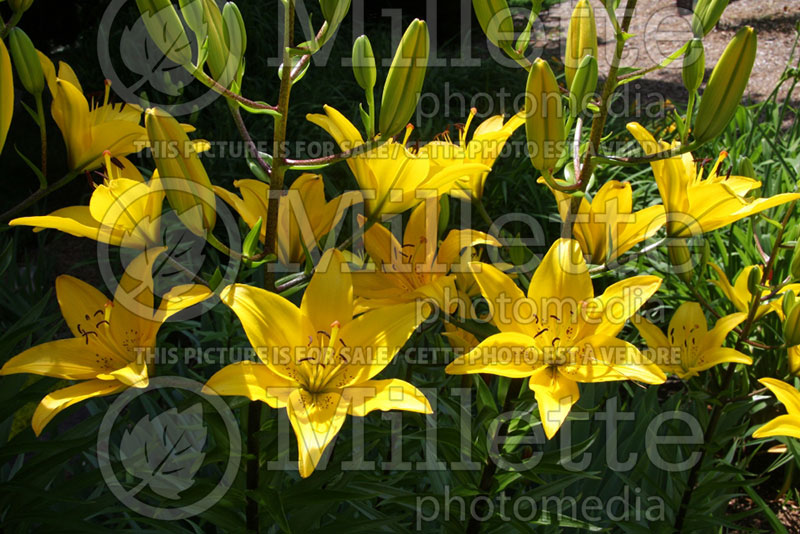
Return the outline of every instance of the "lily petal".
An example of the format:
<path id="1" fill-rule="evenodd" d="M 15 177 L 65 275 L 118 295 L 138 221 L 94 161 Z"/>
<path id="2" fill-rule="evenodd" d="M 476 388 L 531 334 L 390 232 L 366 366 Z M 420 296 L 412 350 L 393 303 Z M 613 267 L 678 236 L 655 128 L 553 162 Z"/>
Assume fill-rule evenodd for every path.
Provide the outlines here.
<path id="1" fill-rule="evenodd" d="M 388 379 L 386 380 L 370 380 L 356 386 L 345 388 L 341 394 L 348 404 L 348 413 L 355 416 L 364 416 L 375 410 L 387 411 L 392 410 L 400 410 L 428 414 L 433 413 L 430 405 L 424 394 L 411 384 L 399 379 Z"/>
<path id="2" fill-rule="evenodd" d="M 96 342 L 93 337 L 77 337 L 73 338 L 57 340 L 34 346 L 7 361 L 0 370 L 0 375 L 28 373 L 54 377 L 71 380 L 83 380 L 94 379 L 98 374 L 112 371 L 128 363 L 111 352 L 103 352 L 103 356 L 110 359 L 107 367 L 97 354 L 102 349 Z"/>
<path id="3" fill-rule="evenodd" d="M 338 250 L 330 249 L 323 255 L 318 264 L 314 274 L 303 296 L 300 309 L 304 316 L 308 318 L 315 330 L 329 331 L 334 321 L 344 324 L 353 318 L 353 282 L 347 263 L 342 254 Z"/>
<path id="4" fill-rule="evenodd" d="M 786 406 L 788 412 L 793 415 L 800 415 L 800 392 L 791 385 L 779 380 L 772 378 L 763 378 L 758 381 L 771 390 L 778 400 Z"/>
<path id="5" fill-rule="evenodd" d="M 287 403 L 287 412 L 298 441 L 299 471 L 301 477 L 305 478 L 311 475 L 318 464 L 325 449 L 336 436 L 345 420 L 348 408 L 348 402 L 337 392 L 332 392 L 313 394 L 301 389 L 296 389 L 289 395 Z"/>
<path id="6" fill-rule="evenodd" d="M 762 426 L 753 433 L 753 438 L 761 438 L 786 436 L 800 439 L 800 417 L 789 415 L 782 415 L 768 422 Z"/>
<path id="7" fill-rule="evenodd" d="M 556 369 L 549 367 L 541 367 L 530 378 L 529 387 L 535 393 L 535 397 L 539 407 L 540 418 L 547 438 L 552 439 L 566 419 L 572 407 L 579 399 L 580 395 L 579 388 L 577 383 L 562 376 Z"/>
<path id="8" fill-rule="evenodd" d="M 203 393 L 208 394 L 212 393 L 223 396 L 243 396 L 253 401 L 261 401 L 273 408 L 285 407 L 290 393 L 297 388 L 297 384 L 271 371 L 267 365 L 249 361 L 243 361 L 227 365 L 213 375 L 204 386 Z"/>
<path id="9" fill-rule="evenodd" d="M 36 408 L 32 421 L 32 426 L 35 434 L 39 436 L 47 424 L 61 411 L 77 403 L 90 398 L 111 395 L 127 388 L 119 382 L 95 379 L 79 383 L 53 392 L 47 395 Z"/>
<path id="10" fill-rule="evenodd" d="M 534 338 L 525 334 L 514 332 L 506 332 L 489 336 L 470 352 L 457 358 L 446 367 L 445 372 L 454 375 L 486 373 L 512 378 L 522 378 L 530 376 L 540 367 L 544 364 L 537 350 L 527 350 L 535 346 L 536 342 Z"/>
<path id="11" fill-rule="evenodd" d="M 274 293 L 255 287 L 234 283 L 223 290 L 219 298 L 237 314 L 251 345 L 260 358 L 275 372 L 287 380 L 297 380 L 298 371 L 294 356 L 288 358 L 282 358 L 278 351 L 283 350 L 293 350 L 297 347 L 304 347 L 308 343 L 304 336 L 313 335 L 313 326 L 294 304 Z"/>

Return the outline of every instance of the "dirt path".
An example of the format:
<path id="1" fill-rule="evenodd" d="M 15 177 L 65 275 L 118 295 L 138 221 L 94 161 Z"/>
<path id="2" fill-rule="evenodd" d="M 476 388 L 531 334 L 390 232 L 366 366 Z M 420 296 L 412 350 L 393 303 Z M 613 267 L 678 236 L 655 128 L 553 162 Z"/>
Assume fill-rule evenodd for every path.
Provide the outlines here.
<path id="1" fill-rule="evenodd" d="M 753 26 L 758 32 L 759 44 L 756 62 L 746 96 L 756 100 L 765 98 L 777 83 L 789 57 L 795 38 L 795 29 L 800 20 L 800 0 L 736 0 L 729 5 L 718 25 L 704 40 L 707 66 L 715 65 L 727 44 L 739 28 L 748 25 Z M 652 65 L 679 48 L 691 34 L 691 14 L 680 14 L 673 0 L 642 0 L 638 4 L 631 28 L 634 37 L 628 42 L 623 64 L 641 67 Z M 598 29 L 600 71 L 607 71 L 614 49 L 613 33 L 602 3 L 597 0 L 591 0 L 595 9 Z M 556 39 L 563 44 L 571 12 L 577 0 L 569 0 L 550 9 L 543 17 L 548 39 Z M 670 95 L 681 98 L 686 95 L 681 83 L 681 60 L 664 69 L 647 76 L 648 86 L 668 85 Z M 621 21 L 622 15 L 621 8 L 617 13 Z M 795 61 L 798 56 L 799 50 L 795 54 Z"/>

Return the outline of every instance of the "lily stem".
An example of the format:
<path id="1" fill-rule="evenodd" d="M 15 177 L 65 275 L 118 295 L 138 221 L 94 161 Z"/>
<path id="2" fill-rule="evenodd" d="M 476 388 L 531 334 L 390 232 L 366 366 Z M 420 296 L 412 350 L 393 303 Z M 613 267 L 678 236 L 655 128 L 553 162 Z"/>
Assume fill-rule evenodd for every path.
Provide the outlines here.
<path id="1" fill-rule="evenodd" d="M 699 478 L 701 469 L 722 415 L 722 407 L 730 401 L 724 401 L 715 405 L 712 411 L 709 423 L 704 435 L 704 446 L 700 452 L 700 457 L 692 468 L 684 491 L 676 518 L 674 531 L 678 534 L 682 532 L 693 492 Z M 773 268 L 776 262 L 789 220 L 798 201 L 793 201 L 789 205 L 782 222 L 782 228 L 779 232 L 773 245 L 770 257 L 762 273 L 761 285 L 765 285 L 771 277 Z M 756 316 L 761 300 L 758 294 L 752 296 L 747 318 L 735 346 L 735 350 L 739 351 L 748 340 L 752 329 L 756 321 Z M 727 366 L 721 382 L 721 390 L 726 389 L 732 378 L 737 363 L 733 362 Z"/>
<path id="2" fill-rule="evenodd" d="M 487 458 L 487 462 L 483 467 L 479 484 L 479 490 L 482 495 L 489 496 L 497 469 L 497 462 L 492 461 L 490 452 Z M 507 391 L 502 410 L 504 414 L 512 411 L 515 403 L 519 396 L 523 380 L 520 379 L 516 380 L 512 380 Z M 485 502 L 481 501 L 482 506 L 471 515 L 466 530 L 466 534 L 478 534 L 481 529 L 481 522 L 477 517 L 485 517 Z M 498 427 L 497 435 L 504 433 L 508 425 L 508 421 Z"/>
<path id="3" fill-rule="evenodd" d="M 274 117 L 273 161 L 270 182 L 270 192 L 279 193 L 283 191 L 285 172 L 287 168 L 286 153 L 287 120 L 292 84 L 292 67 L 289 49 L 293 47 L 295 20 L 295 0 L 286 0 L 284 4 L 283 63 L 277 110 L 279 114 Z M 258 434 L 261 424 L 262 406 L 260 402 L 251 402 L 248 408 L 247 438 L 248 458 L 246 469 L 246 483 L 248 491 L 253 492 L 259 490 L 259 476 L 261 453 Z M 277 231 L 279 198 L 278 194 L 270 194 L 267 200 L 268 204 L 265 234 L 264 250 L 267 255 L 276 253 L 277 247 Z M 259 533 L 259 510 L 257 501 L 252 494 L 247 496 L 246 511 L 247 530 Z M 264 287 L 269 291 L 275 291 L 275 274 L 267 264 L 264 270 Z"/>
<path id="4" fill-rule="evenodd" d="M 610 101 L 618 83 L 618 74 L 626 40 L 626 35 L 630 27 L 636 6 L 638 0 L 627 0 L 624 17 L 620 29 L 616 35 L 616 47 L 608 75 L 604 84 L 599 105 L 599 111 L 593 121 L 589 141 L 581 170 L 577 178 L 577 184 L 580 184 L 580 191 L 585 192 L 597 161 L 596 157 L 598 153 L 609 112 Z M 581 196 L 573 196 L 562 228 L 562 237 L 570 237 L 572 233 L 572 227 L 578 212 L 581 201 Z"/>
<path id="5" fill-rule="evenodd" d="M 0 215 L 0 222 L 7 222 L 19 213 L 32 205 L 42 198 L 70 183 L 81 171 L 72 170 L 60 179 L 49 186 L 41 189 L 41 187 L 27 198 L 12 208 Z"/>
<path id="6" fill-rule="evenodd" d="M 47 188 L 47 143 L 46 124 L 42 99 L 42 93 L 40 92 L 36 97 L 36 102 L 37 118 L 39 125 L 41 149 L 41 169 L 40 184 L 42 188 Z"/>

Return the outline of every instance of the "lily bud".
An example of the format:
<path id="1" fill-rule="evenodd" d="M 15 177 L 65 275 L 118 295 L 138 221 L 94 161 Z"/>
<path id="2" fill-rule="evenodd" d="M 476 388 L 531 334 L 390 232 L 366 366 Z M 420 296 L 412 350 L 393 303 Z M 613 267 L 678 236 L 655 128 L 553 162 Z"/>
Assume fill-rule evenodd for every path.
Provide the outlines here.
<path id="1" fill-rule="evenodd" d="M 411 119 L 418 103 L 426 72 L 430 48 L 429 32 L 425 22 L 416 18 L 408 27 L 394 56 L 383 90 L 380 111 L 379 126 L 381 137 L 385 139 L 395 135 L 404 129 Z"/>
<path id="2" fill-rule="evenodd" d="M 789 348 L 800 344 L 800 306 L 795 305 L 786 316 L 783 325 L 783 334 L 785 343 Z"/>
<path id="3" fill-rule="evenodd" d="M 362 35 L 356 39 L 353 46 L 352 55 L 353 70 L 355 78 L 360 87 L 366 91 L 372 91 L 376 83 L 377 76 L 375 59 L 372 47 L 370 41 L 366 35 Z"/>
<path id="4" fill-rule="evenodd" d="M 668 255 L 671 263 L 674 268 L 677 275 L 687 284 L 692 282 L 694 275 L 691 253 L 685 240 L 681 239 L 673 239 L 668 245 Z"/>
<path id="5" fill-rule="evenodd" d="M 790 266 L 790 270 L 793 280 L 800 280 L 800 240 L 798 240 L 796 244 Z"/>
<path id="6" fill-rule="evenodd" d="M 756 173 L 752 161 L 747 157 L 743 157 L 739 163 L 739 175 L 755 179 L 756 177 Z"/>
<path id="7" fill-rule="evenodd" d="M 748 290 L 751 295 L 761 295 L 761 290 L 759 286 L 761 285 L 762 276 L 761 269 L 754 268 L 750 271 L 749 276 L 747 282 L 747 286 Z"/>
<path id="8" fill-rule="evenodd" d="M 514 46 L 514 26 L 512 16 L 506 0 L 473 0 L 473 7 L 481 27 L 487 37 L 493 44 L 499 48 L 504 49 L 510 48 Z"/>
<path id="9" fill-rule="evenodd" d="M 9 42 L 11 55 L 13 59 L 16 72 L 19 79 L 25 89 L 34 96 L 42 94 L 44 86 L 44 75 L 38 55 L 32 42 L 22 29 L 14 27 L 9 34 Z"/>
<path id="10" fill-rule="evenodd" d="M 705 73 L 705 55 L 702 40 L 695 38 L 689 42 L 683 61 L 682 78 L 684 85 L 690 94 L 694 94 L 700 87 L 703 81 Z"/>
<path id="11" fill-rule="evenodd" d="M 784 316 L 788 316 L 791 311 L 794 307 L 796 302 L 796 297 L 793 291 L 787 291 L 784 295 L 781 300 L 782 309 Z"/>
<path id="12" fill-rule="evenodd" d="M 34 0 L 8 0 L 9 7 L 16 13 L 21 13 L 27 11 L 33 4 Z"/>
<path id="13" fill-rule="evenodd" d="M 597 60 L 592 56 L 585 56 L 581 62 L 577 70 L 570 88 L 570 110 L 572 115 L 576 116 L 582 112 L 588 105 L 587 97 L 593 95 L 596 89 L 598 78 L 598 67 Z"/>
<path id="14" fill-rule="evenodd" d="M 222 9 L 223 32 L 229 53 L 239 60 L 236 64 L 240 64 L 244 56 L 247 44 L 247 38 L 246 29 L 242 15 L 237 5 L 232 2 L 226 2 Z"/>
<path id="15" fill-rule="evenodd" d="M 171 205 L 176 211 L 184 224 L 195 234 L 201 236 L 214 227 L 216 221 L 215 196 L 208 176 L 193 146 L 182 126 L 171 116 L 164 111 L 151 108 L 145 112 L 145 122 L 153 155 L 161 180 L 165 183 L 166 195 Z"/>
<path id="16" fill-rule="evenodd" d="M 183 25 L 171 1 L 167 0 L 136 0 L 144 24 L 152 40 L 165 56 L 172 61 L 180 65 L 190 65 L 192 61 L 191 45 L 187 36 Z"/>
<path id="17" fill-rule="evenodd" d="M 320 5 L 326 25 L 322 34 L 316 44 L 318 48 L 323 46 L 335 33 L 342 21 L 349 11 L 351 0 L 320 0 Z"/>
<path id="18" fill-rule="evenodd" d="M 598 50 L 596 24 L 593 9 L 588 0 L 580 0 L 573 10 L 568 29 L 566 44 L 564 64 L 567 86 L 571 87 L 576 72 L 583 58 L 588 55 L 598 58 Z"/>
<path id="19" fill-rule="evenodd" d="M 566 135 L 563 119 L 563 110 L 561 102 L 561 94 L 554 74 L 548 63 L 539 57 L 531 66 L 526 87 L 526 134 L 532 163 L 535 168 L 543 173 L 552 171 L 560 158 Z"/>
<path id="20" fill-rule="evenodd" d="M 698 0 L 697 4 L 695 8 L 692 20 L 692 26 L 695 36 L 701 38 L 706 36 L 714 28 L 721 17 L 730 0 Z"/>
<path id="21" fill-rule="evenodd" d="M 2 39 L 0 39 L 0 153 L 2 151 L 12 119 L 14 107 L 14 87 L 11 60 L 7 49 Z"/>
<path id="22" fill-rule="evenodd" d="M 704 143 L 718 136 L 725 128 L 733 117 L 748 83 L 755 59 L 757 47 L 757 37 L 753 27 L 745 27 L 739 31 L 728 45 L 712 73 L 701 100 L 695 123 L 694 134 L 696 143 Z"/>

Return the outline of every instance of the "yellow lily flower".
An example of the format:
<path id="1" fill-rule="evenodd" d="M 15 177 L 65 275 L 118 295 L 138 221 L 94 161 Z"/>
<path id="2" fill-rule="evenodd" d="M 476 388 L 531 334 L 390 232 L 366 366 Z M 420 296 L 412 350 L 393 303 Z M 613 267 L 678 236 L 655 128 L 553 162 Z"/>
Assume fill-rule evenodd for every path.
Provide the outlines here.
<path id="1" fill-rule="evenodd" d="M 431 414 L 431 408 L 423 394 L 412 385 L 400 379 L 373 380 L 391 361 L 425 317 L 416 315 L 413 303 L 371 311 L 354 318 L 353 289 L 351 276 L 341 252 L 331 250 L 324 254 L 303 297 L 299 308 L 284 298 L 262 289 L 236 284 L 226 287 L 221 294 L 222 299 L 239 317 L 250 343 L 263 363 L 245 361 L 228 365 L 211 377 L 206 385 L 206 391 L 222 395 L 237 395 L 265 403 L 274 408 L 285 408 L 298 441 L 299 471 L 302 477 L 310 476 L 318 464 L 325 449 L 338 433 L 347 415 L 364 416 L 374 410 L 403 410 Z"/>
<path id="2" fill-rule="evenodd" d="M 747 317 L 747 313 L 736 313 L 720 318 L 712 329 L 708 331 L 706 318 L 700 305 L 694 302 L 685 302 L 675 312 L 668 326 L 669 337 L 650 321 L 641 316 L 634 324 L 649 347 L 648 356 L 660 366 L 665 372 L 674 374 L 683 379 L 688 379 L 718 364 L 732 362 L 748 365 L 752 364 L 751 358 L 731 348 L 722 347 L 726 336 Z"/>
<path id="3" fill-rule="evenodd" d="M 416 206 L 427 196 L 444 194 L 455 188 L 458 181 L 469 181 L 471 176 L 488 172 L 491 168 L 483 164 L 464 162 L 437 170 L 427 157 L 421 157 L 405 147 L 411 130 L 407 128 L 406 137 L 401 144 L 391 140 L 368 152 L 346 160 L 362 192 L 367 214 L 376 221 L 381 214 L 398 214 Z M 334 108 L 325 105 L 325 114 L 309 114 L 306 119 L 321 127 L 333 137 L 342 151 L 351 150 L 363 144 L 364 140 L 356 127 Z"/>
<path id="4" fill-rule="evenodd" d="M 787 349 L 788 367 L 790 373 L 796 376 L 800 376 L 800 345 L 795 345 Z"/>
<path id="5" fill-rule="evenodd" d="M 481 244 L 498 247 L 502 244 L 492 236 L 475 230 L 451 230 L 440 245 L 438 241 L 439 202 L 429 201 L 419 205 L 412 212 L 406 226 L 401 244 L 385 226 L 376 223 L 366 230 L 364 237 L 364 246 L 373 263 L 365 269 L 353 273 L 354 292 L 358 309 L 363 310 L 429 299 L 436 303 L 439 308 L 451 313 L 458 302 L 457 281 L 457 272 L 467 272 L 466 261 L 462 261 L 462 251 Z M 468 261 L 472 254 L 464 254 L 463 259 Z M 366 224 L 362 216 L 360 223 Z"/>
<path id="6" fill-rule="evenodd" d="M 718 274 L 719 280 L 710 280 L 712 284 L 716 285 L 730 301 L 738 311 L 748 313 L 752 297 L 748 287 L 748 281 L 751 272 L 755 269 L 761 274 L 763 270 L 760 265 L 753 265 L 745 267 L 737 276 L 733 285 L 729 280 L 722 269 L 715 264 L 711 263 L 710 267 Z M 756 312 L 755 318 L 756 320 L 771 312 L 776 311 L 782 318 L 783 314 L 781 307 L 782 297 L 768 303 L 759 305 Z M 758 297 L 763 297 L 770 294 L 770 290 L 764 289 Z M 791 289 L 790 285 L 781 290 L 779 294 Z"/>
<path id="7" fill-rule="evenodd" d="M 768 422 L 762 426 L 753 433 L 753 438 L 761 438 L 783 436 L 792 437 L 800 439 L 800 392 L 791 385 L 779 380 L 772 378 L 763 378 L 758 381 L 771 390 L 778 400 L 785 405 L 788 413 L 777 417 Z"/>
<path id="8" fill-rule="evenodd" d="M 461 355 L 469 352 L 476 348 L 479 344 L 478 339 L 471 333 L 448 322 L 444 322 L 444 326 L 445 330 L 442 334 L 448 341 L 455 354 Z"/>
<path id="9" fill-rule="evenodd" d="M 153 310 L 153 282 L 151 269 L 154 260 L 164 249 L 154 251 L 144 252 L 135 258 L 125 271 L 112 301 L 95 288 L 69 275 L 61 275 L 56 280 L 56 294 L 62 314 L 74 337 L 53 341 L 32 347 L 12 358 L 0 370 L 0 375 L 27 373 L 78 381 L 79 383 L 50 393 L 39 404 L 33 416 L 32 427 L 37 436 L 60 411 L 89 398 L 114 394 L 130 387 L 145 388 L 152 372 L 151 357 L 159 327 L 172 315 L 209 297 L 212 293 L 204 286 L 188 285 L 177 286 L 164 295 L 157 310 Z"/>
<path id="10" fill-rule="evenodd" d="M 475 130 L 470 140 L 467 139 L 470 126 L 478 110 L 473 108 L 464 126 L 459 129 L 459 144 L 453 144 L 448 131 L 442 134 L 443 140 L 432 141 L 419 149 L 418 155 L 431 160 L 431 172 L 435 173 L 452 165 L 459 165 L 467 163 L 482 164 L 491 168 L 501 153 L 509 137 L 521 126 L 525 123 L 525 112 L 520 112 L 505 121 L 503 115 L 495 115 L 483 121 Z M 452 196 L 469 200 L 482 198 L 486 179 L 489 171 L 466 176 L 449 192 Z"/>
<path id="11" fill-rule="evenodd" d="M 117 104 L 109 104 L 110 82 L 106 81 L 104 99 L 102 105 L 90 104 L 84 95 L 80 82 L 72 69 L 65 62 L 60 62 L 57 75 L 53 62 L 39 51 L 39 57 L 50 92 L 53 98 L 51 112 L 54 120 L 61 131 L 67 150 L 69 168 L 73 170 L 90 170 L 102 165 L 104 151 L 109 151 L 114 158 L 137 152 L 148 146 L 147 132 L 140 124 L 142 109 L 135 105 L 123 103 Z"/>
<path id="12" fill-rule="evenodd" d="M 799 193 L 788 193 L 752 200 L 745 198 L 748 192 L 759 188 L 762 182 L 747 177 L 719 175 L 720 165 L 727 155 L 724 151 L 707 177 L 702 170 L 698 173 L 692 154 L 688 153 L 663 160 L 651 162 L 651 165 L 667 216 L 667 232 L 672 237 L 691 237 L 712 231 L 754 214 L 800 198 Z M 676 140 L 671 145 L 663 141 L 657 143 L 652 135 L 639 124 L 634 122 L 627 125 L 628 130 L 637 140 L 647 155 L 675 148 L 680 145 Z"/>
<path id="13" fill-rule="evenodd" d="M 87 206 L 73 206 L 60 209 L 48 215 L 17 218 L 9 222 L 9 226 L 35 226 L 34 232 L 47 228 L 59 230 L 77 237 L 84 237 L 111 245 L 143 250 L 161 245 L 161 218 L 163 201 L 165 194 L 157 172 L 146 182 L 136 167 L 127 158 L 118 158 L 121 168 L 111 161 L 111 155 L 107 150 L 104 154 L 106 168 L 104 183 L 96 187 Z"/>
<path id="14" fill-rule="evenodd" d="M 662 280 L 654 276 L 635 276 L 613 284 L 601 296 L 595 297 L 591 279 L 578 242 L 574 240 L 559 239 L 552 246 L 534 273 L 526 296 L 507 275 L 488 264 L 470 263 L 483 295 L 488 301 L 493 312 L 492 321 L 501 331 L 485 339 L 471 352 L 454 360 L 445 370 L 450 374 L 488 373 L 511 378 L 529 378 L 529 388 L 535 392 L 542 424 L 548 439 L 554 436 L 579 398 L 578 383 L 635 380 L 650 384 L 661 384 L 666 378 L 663 372 L 634 346 L 616 337 L 629 317 L 658 290 Z"/>
<path id="15" fill-rule="evenodd" d="M 591 263 L 599 265 L 612 262 L 636 245 L 653 236 L 666 222 L 663 205 L 657 205 L 633 212 L 632 207 L 632 191 L 630 183 L 611 180 L 603 185 L 594 196 L 591 202 L 585 197 L 581 199 L 580 207 L 573 228 L 573 238 L 579 242 L 584 253 L 588 255 Z M 564 192 L 551 189 L 556 199 L 561 219 L 566 220 L 572 197 Z M 539 183 L 547 183 L 541 177 Z"/>
<path id="16" fill-rule="evenodd" d="M 351 193 L 345 193 L 326 203 L 322 176 L 307 173 L 300 176 L 290 187 L 288 195 L 281 197 L 279 201 L 277 234 L 278 250 L 278 258 L 281 264 L 287 266 L 305 261 L 304 245 L 309 252 L 315 248 L 317 244 L 341 220 L 345 210 L 353 201 L 342 203 L 342 200 L 351 199 Z M 241 197 L 218 186 L 213 186 L 215 193 L 235 209 L 251 229 L 261 217 L 262 223 L 260 239 L 263 244 L 266 238 L 266 227 L 269 185 L 258 180 L 251 179 L 236 180 L 233 185 L 240 190 Z"/>

